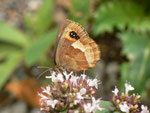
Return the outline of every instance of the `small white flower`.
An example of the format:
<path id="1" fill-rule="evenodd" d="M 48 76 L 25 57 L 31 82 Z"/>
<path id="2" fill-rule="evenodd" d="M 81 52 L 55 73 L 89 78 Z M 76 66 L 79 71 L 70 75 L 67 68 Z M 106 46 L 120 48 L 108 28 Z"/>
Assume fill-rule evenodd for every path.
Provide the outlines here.
<path id="1" fill-rule="evenodd" d="M 96 101 L 95 97 L 92 97 L 92 110 L 94 113 L 98 110 L 101 111 L 105 108 L 101 108 L 100 105 L 100 99 L 97 99 Z"/>
<path id="2" fill-rule="evenodd" d="M 84 104 L 84 109 L 86 113 L 91 113 L 93 108 L 92 109 L 92 104 L 90 103 L 86 103 L 88 104 Z"/>
<path id="3" fill-rule="evenodd" d="M 43 92 L 42 90 L 42 92 L 45 93 L 49 95 L 51 95 L 50 90 L 50 86 L 48 86 L 50 85 L 46 86 L 46 89 L 42 87 Z"/>
<path id="4" fill-rule="evenodd" d="M 81 100 L 75 100 L 74 103 L 75 105 L 81 102 L 79 101 Z"/>
<path id="5" fill-rule="evenodd" d="M 95 97 L 92 97 L 92 103 L 95 105 L 99 104 L 98 105 L 100 104 L 100 99 L 97 99 L 96 101 Z"/>
<path id="6" fill-rule="evenodd" d="M 86 94 L 86 89 L 85 88 L 81 88 L 80 91 L 81 96 L 82 95 Z"/>
<path id="7" fill-rule="evenodd" d="M 94 86 L 97 90 L 98 88 L 99 81 L 95 78 L 96 79 L 91 80 L 93 79 L 89 79 L 87 80 L 90 87 L 91 85 L 93 87 Z"/>
<path id="8" fill-rule="evenodd" d="M 81 74 L 82 79 L 85 79 L 87 75 L 83 74 Z"/>
<path id="9" fill-rule="evenodd" d="M 57 80 L 61 81 L 62 83 L 64 80 L 63 76 L 60 72 L 58 75 L 57 73 Z"/>
<path id="10" fill-rule="evenodd" d="M 90 112 L 95 113 L 97 110 L 102 111 L 103 109 L 104 108 L 100 108 L 99 103 L 100 105 L 100 99 L 97 99 L 96 101 L 95 97 L 92 97 L 92 104 L 90 103 L 84 104 L 84 109 L 86 113 L 92 113 Z"/>
<path id="11" fill-rule="evenodd" d="M 47 102 L 47 105 L 50 105 L 53 109 L 55 106 L 58 102 L 58 100 L 47 100 L 46 104 Z"/>
<path id="12" fill-rule="evenodd" d="M 148 107 L 143 105 L 141 107 L 142 110 L 141 113 L 149 113 Z"/>
<path id="13" fill-rule="evenodd" d="M 80 91 L 81 92 L 76 93 L 77 95 L 77 99 L 78 99 L 80 100 L 84 98 L 82 95 L 86 94 L 86 89 L 85 88 L 81 88 Z"/>
<path id="14" fill-rule="evenodd" d="M 56 72 L 52 71 L 54 72 L 51 72 L 51 76 L 46 76 L 46 78 L 49 78 L 53 81 L 51 82 L 56 82 L 58 80 L 62 82 L 64 81 L 63 75 L 60 73 L 59 72 L 56 76 Z"/>
<path id="15" fill-rule="evenodd" d="M 77 110 L 75 110 L 74 113 L 79 113 L 79 111 Z"/>
<path id="16" fill-rule="evenodd" d="M 68 75 L 66 71 L 63 72 L 63 73 L 67 81 L 73 73 L 74 72 L 70 72 Z"/>
<path id="17" fill-rule="evenodd" d="M 118 95 L 119 90 L 118 89 L 115 85 L 115 88 L 112 92 L 116 95 Z"/>
<path id="18" fill-rule="evenodd" d="M 133 88 L 129 83 L 125 83 L 125 94 L 127 95 L 129 91 L 130 91 L 134 90 L 134 86 Z"/>
<path id="19" fill-rule="evenodd" d="M 79 93 L 81 92 L 76 93 L 77 95 L 77 99 L 81 100 L 82 98 L 83 100 L 83 96 Z"/>
<path id="20" fill-rule="evenodd" d="M 48 98 L 48 97 L 40 93 L 38 93 L 38 97 L 39 95 L 41 97 L 40 102 L 43 100 L 49 99 Z"/>
<path id="21" fill-rule="evenodd" d="M 46 78 L 49 78 L 53 81 L 51 82 L 56 82 L 57 81 L 56 72 L 53 71 L 51 74 L 51 76 L 46 76 Z"/>
<path id="22" fill-rule="evenodd" d="M 77 85 L 77 81 L 79 77 L 73 76 L 71 76 L 70 81 L 74 84 L 72 85 Z"/>
<path id="23" fill-rule="evenodd" d="M 130 107 L 125 103 L 123 104 L 119 104 L 120 109 L 122 112 L 129 113 Z"/>

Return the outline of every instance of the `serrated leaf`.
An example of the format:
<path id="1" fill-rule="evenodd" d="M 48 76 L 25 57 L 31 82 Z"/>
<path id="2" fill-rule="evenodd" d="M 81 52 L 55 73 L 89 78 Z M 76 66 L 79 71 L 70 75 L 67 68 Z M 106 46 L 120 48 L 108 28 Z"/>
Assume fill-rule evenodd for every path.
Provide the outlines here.
<path id="1" fill-rule="evenodd" d="M 25 20 L 27 27 L 32 28 L 30 29 L 38 34 L 41 34 L 48 30 L 48 28 L 52 25 L 53 19 L 53 12 L 54 0 L 44 0 L 42 5 L 41 6 L 39 10 L 36 14 L 37 15 L 26 15 Z"/>
<path id="2" fill-rule="evenodd" d="M 96 36 L 97 35 L 104 32 L 112 32 L 114 28 L 115 27 L 116 27 L 121 30 L 125 29 L 127 25 L 128 26 L 130 30 L 131 29 L 135 31 L 138 31 L 145 32 L 150 30 L 150 16 L 146 15 L 144 11 L 144 8 L 139 4 L 129 1 L 112 1 L 105 3 L 100 6 L 100 8 L 96 11 L 95 16 L 95 20 L 93 28 L 93 32 Z"/>
<path id="3" fill-rule="evenodd" d="M 0 41 L 2 41 L 16 45 L 22 47 L 26 47 L 28 44 L 28 37 L 20 31 L 17 29 L 13 27 L 6 24 L 7 23 L 0 22 Z"/>
<path id="4" fill-rule="evenodd" d="M 126 54 L 129 60 L 129 62 L 127 63 L 123 63 L 121 67 L 121 72 L 122 76 L 121 81 L 121 87 L 126 81 L 126 80 L 130 82 L 135 88 L 135 91 L 138 92 L 142 92 L 146 86 L 146 82 L 149 78 L 150 80 L 150 69 L 149 71 L 150 63 L 150 41 L 149 37 L 145 34 L 140 34 L 133 32 L 125 32 L 118 35 L 120 36 L 123 43 L 123 54 Z"/>
<path id="5" fill-rule="evenodd" d="M 8 53 L 10 54 L 6 57 L 4 62 L 0 63 L 0 88 L 2 88 L 2 87 L 6 81 L 7 81 L 9 76 L 16 68 L 19 64 L 20 60 L 21 61 L 23 54 L 22 56 L 21 52 L 11 52 L 13 53 Z"/>
<path id="6" fill-rule="evenodd" d="M 28 64 L 26 65 L 31 65 L 37 61 L 43 54 L 45 54 L 48 49 L 48 48 L 53 46 L 56 38 L 57 33 L 58 29 L 57 31 L 56 29 L 40 37 L 40 39 L 33 43 L 27 50 L 25 57 L 25 62 Z"/>

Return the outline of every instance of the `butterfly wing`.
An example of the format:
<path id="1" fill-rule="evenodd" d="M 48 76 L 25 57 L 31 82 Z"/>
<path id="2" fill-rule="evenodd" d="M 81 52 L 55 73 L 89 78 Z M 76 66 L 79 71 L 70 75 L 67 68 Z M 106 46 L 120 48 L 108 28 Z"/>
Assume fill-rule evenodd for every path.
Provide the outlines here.
<path id="1" fill-rule="evenodd" d="M 65 23 L 62 28 L 59 35 L 58 34 L 56 45 L 57 45 L 55 55 L 55 61 L 56 65 L 64 68 L 68 70 L 69 71 L 77 71 L 86 70 L 89 68 L 94 67 L 100 58 L 100 52 L 98 46 L 93 39 L 90 38 L 88 34 L 82 26 L 75 22 L 68 20 L 66 20 Z M 76 37 L 71 37 L 71 32 L 74 32 L 76 35 Z"/>

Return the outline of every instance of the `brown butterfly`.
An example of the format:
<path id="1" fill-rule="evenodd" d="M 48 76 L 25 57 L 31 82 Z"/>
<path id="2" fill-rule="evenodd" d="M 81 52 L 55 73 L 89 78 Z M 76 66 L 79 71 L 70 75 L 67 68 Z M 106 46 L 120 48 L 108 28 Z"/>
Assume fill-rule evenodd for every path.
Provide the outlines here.
<path id="1" fill-rule="evenodd" d="M 77 23 L 70 20 L 65 20 L 65 21 L 58 35 L 56 40 L 55 57 L 55 63 L 57 67 L 62 67 L 68 71 L 72 71 L 76 72 L 79 71 L 86 70 L 89 68 L 90 68 L 94 67 L 100 58 L 100 53 L 98 45 L 96 44 L 94 40 L 90 38 L 88 34 L 82 26 Z"/>

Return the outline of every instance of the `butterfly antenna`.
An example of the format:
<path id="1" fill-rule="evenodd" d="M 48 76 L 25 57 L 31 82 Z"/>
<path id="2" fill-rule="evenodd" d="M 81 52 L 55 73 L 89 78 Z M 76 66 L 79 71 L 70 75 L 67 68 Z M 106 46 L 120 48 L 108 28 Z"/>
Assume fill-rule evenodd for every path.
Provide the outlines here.
<path id="1" fill-rule="evenodd" d="M 49 69 L 51 67 L 39 66 L 36 68 L 48 68 Z"/>
<path id="2" fill-rule="evenodd" d="M 52 72 L 52 68 L 46 67 L 44 67 L 45 68 L 49 68 L 47 69 L 43 72 L 40 74 L 39 75 L 37 78 L 39 79 L 43 74 L 49 71 Z M 37 67 L 39 68 L 43 68 L 43 67 Z"/>

